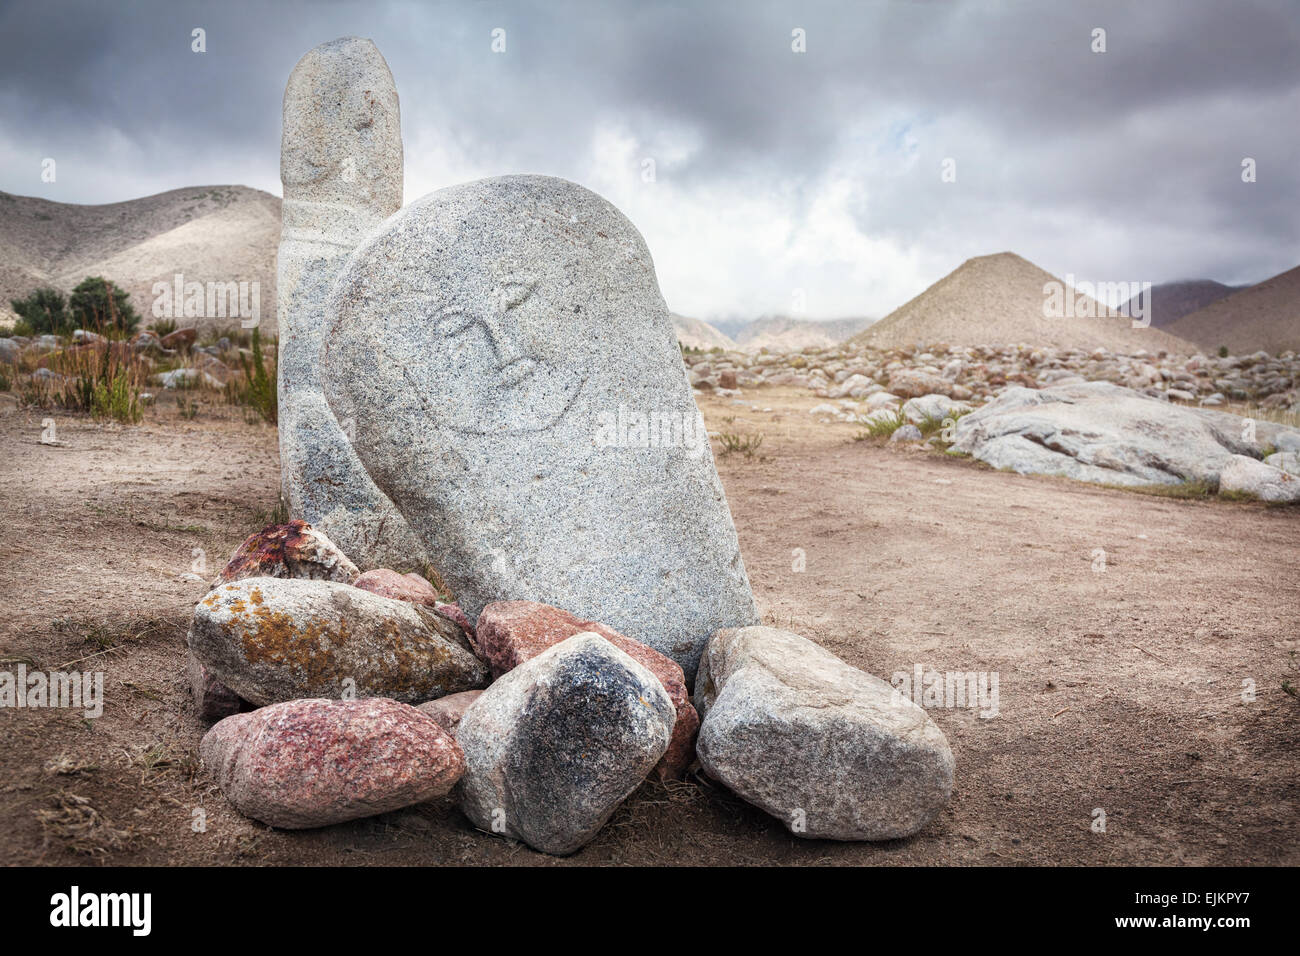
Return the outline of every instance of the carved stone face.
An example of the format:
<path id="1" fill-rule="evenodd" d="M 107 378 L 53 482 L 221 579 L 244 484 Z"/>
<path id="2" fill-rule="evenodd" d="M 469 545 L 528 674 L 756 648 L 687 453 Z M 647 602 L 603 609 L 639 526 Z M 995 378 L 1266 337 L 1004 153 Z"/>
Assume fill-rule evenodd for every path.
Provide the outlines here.
<path id="1" fill-rule="evenodd" d="M 335 290 L 339 329 L 347 336 L 362 335 L 374 344 L 377 377 L 404 400 L 417 399 L 426 424 L 470 435 L 494 435 L 546 431 L 574 408 L 587 382 L 613 373 L 616 383 L 636 384 L 623 368 L 629 355 L 645 351 L 645 340 L 667 317 L 641 238 L 611 206 L 577 186 L 565 184 L 573 192 L 547 205 L 526 189 L 511 190 L 509 178 L 490 202 L 478 196 L 474 203 L 434 202 L 442 193 L 415 202 L 383 226 L 346 267 Z M 675 340 L 665 339 L 655 359 L 679 363 Z"/>
<path id="2" fill-rule="evenodd" d="M 411 203 L 372 232 L 344 266 L 325 304 L 329 330 L 320 356 L 326 396 L 338 419 L 355 422 L 354 448 L 370 477 L 410 523 L 471 618 L 493 599 L 537 600 L 604 623 L 677 658 L 690 675 L 706 637 L 720 627 L 752 623 L 756 613 L 731 519 L 708 447 L 613 445 L 599 441 L 600 422 L 625 411 L 698 420 L 675 334 L 644 242 L 626 217 L 604 199 L 572 183 L 541 176 L 506 176 L 450 187 Z"/>
<path id="3" fill-rule="evenodd" d="M 483 435 L 541 431 L 552 427 L 571 406 L 583 385 L 583 376 L 574 368 L 564 366 L 565 356 L 556 347 L 555 303 L 540 277 L 523 271 L 496 269 L 487 274 L 458 275 L 440 294 L 414 293 L 396 300 L 395 309 L 412 317 L 403 338 L 415 349 L 445 357 L 444 375 L 410 384 L 428 397 L 428 405 L 440 425 L 454 431 Z"/>

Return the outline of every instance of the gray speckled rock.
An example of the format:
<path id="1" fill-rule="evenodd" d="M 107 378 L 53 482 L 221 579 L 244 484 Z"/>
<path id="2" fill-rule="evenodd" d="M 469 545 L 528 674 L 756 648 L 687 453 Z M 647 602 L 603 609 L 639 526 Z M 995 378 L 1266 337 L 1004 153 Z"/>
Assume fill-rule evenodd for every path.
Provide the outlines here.
<path id="1" fill-rule="evenodd" d="M 386 697 L 414 704 L 487 685 L 488 668 L 473 655 L 460 627 L 431 609 L 375 595 L 347 584 L 316 580 L 257 577 L 218 586 L 198 603 L 188 636 L 189 649 L 214 678 L 244 699 L 259 705 L 305 697 Z"/>
<path id="2" fill-rule="evenodd" d="M 447 793 L 463 773 L 464 759 L 454 739 L 433 720 L 414 708 L 388 699 L 372 698 L 350 701 L 315 699 L 292 700 L 221 720 L 201 739 L 200 750 L 204 766 L 215 778 L 226 797 L 242 813 L 277 828 L 298 829 L 322 826 L 400 809 Z"/>
<path id="3" fill-rule="evenodd" d="M 1279 467 L 1257 460 L 1252 457 L 1238 455 L 1232 457 L 1220 472 L 1219 485 L 1221 492 L 1243 492 L 1270 502 L 1291 502 L 1300 501 L 1300 478 Z"/>
<path id="4" fill-rule="evenodd" d="M 919 706 L 899 694 L 887 683 L 850 666 L 816 644 L 786 631 L 757 626 L 722 630 L 711 638 L 702 658 L 696 686 L 695 706 L 703 718 L 696 750 L 705 771 L 745 799 L 776 817 L 799 837 L 845 840 L 880 840 L 904 837 L 917 831 L 938 813 L 950 798 L 955 763 L 945 737 Z"/>
<path id="5" fill-rule="evenodd" d="M 408 518 L 471 619 L 493 600 L 537 600 L 604 623 L 676 659 L 691 676 L 706 637 L 719 627 L 753 623 L 756 610 L 730 515 L 647 247 L 631 223 L 609 202 L 572 182 L 541 176 L 507 176 L 442 189 L 407 206 L 360 246 L 336 281 L 326 311 L 332 322 L 323 356 L 325 393 L 338 418 L 356 422 L 354 446 L 371 477 Z M 633 426 L 637 414 L 647 419 L 644 432 Z"/>
<path id="6" fill-rule="evenodd" d="M 278 253 L 279 427 L 283 491 L 291 514 L 319 528 L 363 566 L 415 563 L 423 559 L 423 549 L 391 502 L 373 485 L 351 448 L 344 431 L 323 398 L 319 376 L 319 356 L 326 319 L 324 299 L 342 263 L 368 232 L 401 207 L 403 174 L 398 99 L 386 61 L 369 39 L 343 38 L 318 46 L 303 57 L 291 73 L 284 96 L 281 171 L 283 192 L 281 240 Z"/>
<path id="7" fill-rule="evenodd" d="M 1269 455 L 1264 459 L 1264 463 L 1296 476 L 1300 476 L 1300 453 L 1294 452 L 1280 451 Z"/>
<path id="8" fill-rule="evenodd" d="M 455 735 L 466 757 L 466 772 L 456 790 L 461 808 L 477 827 L 524 841 L 537 850 L 558 855 L 573 853 L 591 840 L 620 804 L 635 790 L 667 749 L 675 720 L 674 705 L 657 677 L 594 632 L 572 636 L 499 678 L 465 711 Z"/>
<path id="9" fill-rule="evenodd" d="M 1235 454 L 1258 454 L 1257 445 L 1244 439 L 1242 418 L 1174 405 L 1107 382 L 1089 382 L 1041 389 L 1009 388 L 997 399 L 956 421 L 954 451 L 967 453 L 991 465 L 1024 473 L 1059 475 L 1085 481 L 1125 485 L 1174 484 L 1190 481 L 1217 483 L 1220 471 Z M 1257 422 L 1257 441 L 1268 441 L 1274 431 Z"/>

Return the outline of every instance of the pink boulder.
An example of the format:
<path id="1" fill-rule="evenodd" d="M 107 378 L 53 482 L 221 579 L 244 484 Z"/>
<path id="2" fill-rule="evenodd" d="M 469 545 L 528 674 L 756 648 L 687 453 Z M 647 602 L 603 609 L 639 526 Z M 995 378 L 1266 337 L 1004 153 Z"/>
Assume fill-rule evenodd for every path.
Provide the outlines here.
<path id="1" fill-rule="evenodd" d="M 392 811 L 446 794 L 465 772 L 464 754 L 453 738 L 433 719 L 411 706 L 380 697 L 354 700 L 297 699 L 220 720 L 203 738 L 200 747 L 203 762 L 229 800 L 241 813 L 272 826 L 289 829 L 318 827 Z"/>
<path id="2" fill-rule="evenodd" d="M 477 647 L 475 629 L 458 604 L 441 602 L 440 593 L 425 577 L 413 572 L 403 574 L 387 568 L 368 570 L 351 582 L 354 586 L 393 600 L 400 600 L 433 608 L 440 616 L 457 624 L 470 643 L 471 647 Z"/>
<path id="3" fill-rule="evenodd" d="M 433 607 L 438 603 L 440 595 L 434 587 L 423 577 L 413 573 L 403 574 L 387 568 L 379 568 L 364 572 L 352 582 L 354 586 L 394 600 L 401 600 Z"/>

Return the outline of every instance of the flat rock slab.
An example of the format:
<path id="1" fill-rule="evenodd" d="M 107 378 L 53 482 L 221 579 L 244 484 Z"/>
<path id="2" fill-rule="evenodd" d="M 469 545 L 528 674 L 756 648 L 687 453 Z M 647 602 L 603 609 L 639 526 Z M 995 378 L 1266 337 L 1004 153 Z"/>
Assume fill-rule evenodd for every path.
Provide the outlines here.
<path id="1" fill-rule="evenodd" d="M 297 578 L 351 583 L 361 571 L 326 535 L 298 518 L 283 524 L 271 525 L 249 536 L 238 548 L 214 581 L 213 586 L 253 577 Z"/>
<path id="2" fill-rule="evenodd" d="M 439 190 L 403 208 L 360 245 L 336 280 L 323 313 L 331 318 L 321 358 L 324 392 L 337 419 L 356 423 L 352 444 L 369 475 L 409 522 L 471 619 L 493 600 L 534 599 L 610 625 L 678 661 L 690 679 L 707 636 L 719 627 L 753 623 L 757 614 L 733 524 L 648 249 L 628 219 L 600 196 L 561 178 L 522 175 L 492 178 Z"/>
<path id="3" fill-rule="evenodd" d="M 478 655 L 492 668 L 493 676 L 498 677 L 572 636 L 581 633 L 596 633 L 630 656 L 658 678 L 671 699 L 677 714 L 670 746 L 653 772 L 657 779 L 680 779 L 694 757 L 694 741 L 700 720 L 690 700 L 682 668 L 673 660 L 642 643 L 626 636 L 601 623 L 580 618 L 566 611 L 536 602 L 524 601 L 493 602 L 484 609 L 477 622 Z"/>
<path id="4" fill-rule="evenodd" d="M 488 668 L 474 656 L 459 626 L 431 610 L 406 602 L 387 599 L 345 584 L 301 579 L 251 578 L 217 587 L 198 603 L 188 637 L 190 650 L 215 678 L 247 701 L 260 705 L 306 697 L 383 696 L 412 704 L 487 685 Z"/>
<path id="5" fill-rule="evenodd" d="M 597 634 L 578 634 L 521 664 L 492 684 L 466 711 L 456 732 L 465 755 L 467 772 L 456 789 L 461 808 L 477 828 L 521 840 L 539 851 L 559 855 L 573 853 L 591 840 L 623 801 L 640 785 L 668 747 L 675 718 L 673 703 L 657 678 L 636 661 Z"/>
<path id="6" fill-rule="evenodd" d="M 885 840 L 908 836 L 923 827 L 944 807 L 951 794 L 955 762 L 944 735 L 922 710 L 887 683 L 850 666 L 811 641 L 782 630 L 759 626 L 718 631 L 708 643 L 697 680 L 695 703 L 703 718 L 696 750 L 706 773 L 778 819 L 798 837 L 844 840 Z"/>
<path id="7" fill-rule="evenodd" d="M 447 794 L 464 772 L 464 758 L 457 743 L 438 723 L 415 708 L 392 700 L 374 698 L 350 701 L 303 699 L 281 703 L 221 720 L 201 740 L 202 761 L 228 799 L 241 813 L 274 827 L 297 829 L 324 826 L 399 809 Z"/>
<path id="8" fill-rule="evenodd" d="M 1260 456 L 1267 429 L 1260 431 L 1252 442 L 1242 419 L 1220 413 L 1213 415 L 1150 398 L 1127 388 L 1099 381 L 1041 389 L 1009 388 L 996 400 L 956 421 L 954 449 L 997 467 L 1022 473 L 1057 475 L 1091 482 L 1133 486 L 1203 481 L 1217 486 L 1220 472 L 1235 455 Z"/>

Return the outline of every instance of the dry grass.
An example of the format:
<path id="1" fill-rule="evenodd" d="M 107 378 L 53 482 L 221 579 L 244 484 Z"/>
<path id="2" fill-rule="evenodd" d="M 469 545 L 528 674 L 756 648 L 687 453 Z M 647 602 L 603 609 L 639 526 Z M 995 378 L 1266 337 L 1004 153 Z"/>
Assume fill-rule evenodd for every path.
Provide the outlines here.
<path id="1" fill-rule="evenodd" d="M 35 810 L 34 814 L 44 830 L 47 843 L 52 839 L 57 840 L 70 852 L 95 858 L 107 856 L 110 851 L 123 848 L 133 837 L 132 831 L 118 829 L 105 819 L 89 798 L 65 791 L 57 795 L 55 808 Z"/>
<path id="2" fill-rule="evenodd" d="M 764 440 L 764 435 L 760 433 L 748 435 L 732 432 L 723 432 L 719 434 L 718 439 L 722 447 L 721 454 L 727 456 L 737 453 L 743 454 L 747 459 L 754 457 Z"/>

